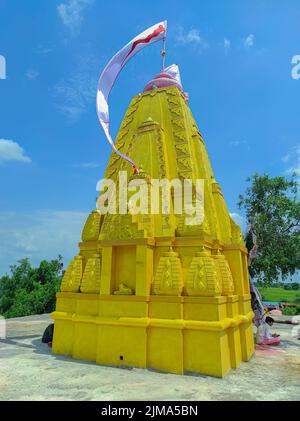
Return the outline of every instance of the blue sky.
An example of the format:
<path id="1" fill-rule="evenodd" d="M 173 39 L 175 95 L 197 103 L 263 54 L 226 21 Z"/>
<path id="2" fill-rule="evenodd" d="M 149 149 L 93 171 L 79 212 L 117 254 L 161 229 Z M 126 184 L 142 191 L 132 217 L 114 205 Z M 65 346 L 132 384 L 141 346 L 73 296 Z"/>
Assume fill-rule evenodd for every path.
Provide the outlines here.
<path id="1" fill-rule="evenodd" d="M 33 263 L 62 254 L 66 262 L 77 252 L 77 245 L 86 215 L 95 207 L 95 184 L 102 176 L 111 151 L 99 126 L 95 110 L 95 97 L 97 81 L 102 69 L 113 54 L 137 34 L 152 25 L 164 19 L 168 19 L 167 50 L 167 64 L 179 63 L 184 88 L 190 95 L 189 105 L 204 137 L 217 180 L 221 185 L 230 211 L 242 222 L 242 218 L 236 205 L 238 194 L 244 191 L 246 177 L 256 172 L 266 172 L 274 176 L 288 174 L 294 169 L 300 174 L 300 81 L 292 78 L 292 57 L 300 53 L 300 5 L 298 0 L 249 0 L 171 1 L 34 0 L 0 0 L 0 54 L 6 59 L 6 79 L 0 82 L 0 275 L 7 271 L 10 264 L 23 257 L 29 256 Z M 110 98 L 112 132 L 115 136 L 132 96 L 139 92 L 161 66 L 160 45 L 154 44 L 135 57 L 126 67 L 120 76 Z"/>

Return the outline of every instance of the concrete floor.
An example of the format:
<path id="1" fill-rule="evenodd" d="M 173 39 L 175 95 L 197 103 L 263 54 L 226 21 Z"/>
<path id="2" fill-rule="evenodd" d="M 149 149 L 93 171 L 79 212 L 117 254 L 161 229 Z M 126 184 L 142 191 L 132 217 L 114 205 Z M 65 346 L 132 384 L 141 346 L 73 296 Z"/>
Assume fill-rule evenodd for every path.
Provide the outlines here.
<path id="1" fill-rule="evenodd" d="M 259 346 L 250 362 L 241 364 L 238 370 L 233 370 L 223 379 L 215 378 L 202 375 L 192 376 L 181 376 L 140 369 L 127 369 L 101 366 L 91 363 L 53 355 L 50 348 L 41 342 L 41 336 L 45 328 L 50 322 L 49 314 L 7 320 L 7 339 L 0 341 L 0 400 L 157 400 L 300 400 L 300 341 L 294 338 L 291 333 L 293 326 L 284 324 L 275 324 L 273 330 L 281 334 L 282 342 L 281 346 L 265 349 Z"/>

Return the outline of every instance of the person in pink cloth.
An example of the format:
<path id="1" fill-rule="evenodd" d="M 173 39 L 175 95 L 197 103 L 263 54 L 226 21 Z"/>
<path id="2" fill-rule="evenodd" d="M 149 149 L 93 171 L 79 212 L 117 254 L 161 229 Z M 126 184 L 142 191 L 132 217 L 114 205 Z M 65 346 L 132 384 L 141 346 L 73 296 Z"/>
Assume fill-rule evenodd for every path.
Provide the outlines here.
<path id="1" fill-rule="evenodd" d="M 272 334 L 270 329 L 274 322 L 273 318 L 269 316 L 267 316 L 262 324 L 260 328 L 260 335 L 259 342 L 257 342 L 261 345 L 276 345 L 280 344 L 280 335 L 275 334 L 277 333 Z"/>

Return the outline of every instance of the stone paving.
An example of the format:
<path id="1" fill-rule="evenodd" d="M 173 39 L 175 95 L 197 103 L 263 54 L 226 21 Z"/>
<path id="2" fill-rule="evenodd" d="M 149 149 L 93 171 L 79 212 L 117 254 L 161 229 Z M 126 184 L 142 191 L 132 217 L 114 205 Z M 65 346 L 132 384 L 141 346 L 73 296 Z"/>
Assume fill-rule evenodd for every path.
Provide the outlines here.
<path id="1" fill-rule="evenodd" d="M 101 366 L 93 363 L 53 355 L 50 348 L 41 342 L 42 333 L 51 320 L 49 314 L 7 320 L 7 339 L 0 339 L 0 400 L 161 400 L 300 400 L 300 341 L 292 335 L 293 325 L 275 323 L 272 329 L 281 335 L 282 343 L 279 347 L 257 347 L 255 355 L 248 363 L 242 363 L 239 369 L 233 370 L 223 379 L 200 375 L 186 375 L 182 376 L 135 368 L 131 369 Z"/>

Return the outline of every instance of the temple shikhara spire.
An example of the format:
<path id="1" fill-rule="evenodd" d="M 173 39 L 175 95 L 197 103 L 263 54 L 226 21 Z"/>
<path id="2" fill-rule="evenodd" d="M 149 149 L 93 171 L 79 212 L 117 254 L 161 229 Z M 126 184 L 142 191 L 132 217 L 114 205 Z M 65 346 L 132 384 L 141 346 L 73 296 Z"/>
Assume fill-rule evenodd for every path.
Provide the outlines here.
<path id="1" fill-rule="evenodd" d="M 55 321 L 53 352 L 102 364 L 152 368 L 174 373 L 196 372 L 216 376 L 223 376 L 232 368 L 237 368 L 241 361 L 249 361 L 254 351 L 251 304 L 247 264 L 247 253 L 239 227 L 230 217 L 220 186 L 215 179 L 204 141 L 187 102 L 187 96 L 182 87 L 178 67 L 174 65 L 168 67 L 164 68 L 132 99 L 121 125 L 104 176 L 114 183 L 115 212 L 104 212 L 98 207 L 89 214 L 83 230 L 78 255 L 71 261 L 65 273 L 57 300 L 56 310 L 52 315 Z M 153 180 L 164 180 L 182 182 L 189 180 L 194 184 L 203 179 L 203 217 L 188 224 L 190 214 L 185 206 L 180 214 L 176 208 L 176 201 L 184 189 L 171 187 L 169 213 L 159 203 L 155 212 L 133 212 L 121 206 L 121 192 L 125 192 L 119 174 L 126 174 L 128 183 L 140 183 L 144 189 L 137 202 L 146 201 L 150 209 L 153 204 Z M 110 201 L 106 188 L 102 187 L 99 197 L 100 202 Z M 127 193 L 128 202 L 134 200 L 135 191 L 131 187 Z M 133 44 L 127 47 L 125 58 L 132 53 Z M 198 193 L 192 190 L 193 204 Z M 164 33 L 156 31 L 157 37 Z M 105 113 L 100 110 L 102 120 Z M 106 134 L 109 133 L 107 119 Z M 135 48 L 142 45 L 135 42 Z M 135 165 L 138 171 L 131 169 Z"/>

